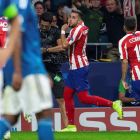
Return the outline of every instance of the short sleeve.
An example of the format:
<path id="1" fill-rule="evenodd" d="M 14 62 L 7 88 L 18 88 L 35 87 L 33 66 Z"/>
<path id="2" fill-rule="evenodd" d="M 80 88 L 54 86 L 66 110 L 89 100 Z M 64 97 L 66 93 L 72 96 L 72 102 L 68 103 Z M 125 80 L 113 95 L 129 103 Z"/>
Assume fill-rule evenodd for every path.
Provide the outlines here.
<path id="1" fill-rule="evenodd" d="M 127 42 L 124 41 L 124 39 L 121 39 L 119 42 L 118 46 L 119 46 L 120 59 L 128 59 L 127 45 Z"/>
<path id="2" fill-rule="evenodd" d="M 64 7 L 62 12 L 65 13 L 67 13 L 67 8 L 69 7 L 65 6 Z"/>
<path id="3" fill-rule="evenodd" d="M 67 39 L 67 40 L 69 43 L 69 45 L 71 45 L 81 38 L 82 33 L 83 29 L 82 31 L 82 26 L 80 26 L 73 28 L 70 32 L 70 33 Z"/>
<path id="4" fill-rule="evenodd" d="M 126 93 L 126 91 L 123 86 L 122 81 L 122 80 L 121 78 L 118 91 L 124 93 Z"/>

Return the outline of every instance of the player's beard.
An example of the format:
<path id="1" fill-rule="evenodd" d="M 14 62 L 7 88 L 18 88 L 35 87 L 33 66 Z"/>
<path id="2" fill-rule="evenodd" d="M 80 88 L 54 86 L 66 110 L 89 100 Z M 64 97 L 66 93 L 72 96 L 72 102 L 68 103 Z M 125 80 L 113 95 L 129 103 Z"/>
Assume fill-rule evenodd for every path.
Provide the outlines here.
<path id="1" fill-rule="evenodd" d="M 77 26 L 77 24 L 76 24 L 69 27 L 73 28 Z"/>

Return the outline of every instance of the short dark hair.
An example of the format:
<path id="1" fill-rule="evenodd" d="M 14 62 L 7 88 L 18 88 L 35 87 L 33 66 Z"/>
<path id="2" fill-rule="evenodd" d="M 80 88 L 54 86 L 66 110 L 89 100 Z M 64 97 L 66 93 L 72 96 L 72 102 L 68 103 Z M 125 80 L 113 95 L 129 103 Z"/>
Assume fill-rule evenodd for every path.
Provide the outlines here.
<path id="1" fill-rule="evenodd" d="M 124 25 L 128 31 L 134 31 L 136 27 L 136 19 L 134 17 L 130 16 L 126 17 L 124 21 Z"/>
<path id="2" fill-rule="evenodd" d="M 49 12 L 43 12 L 45 13 L 41 14 L 40 18 L 40 22 L 42 20 L 46 22 L 52 23 L 53 17 L 51 13 Z"/>
<path id="3" fill-rule="evenodd" d="M 44 11 L 45 11 L 45 7 L 46 8 L 44 3 L 40 1 L 37 1 L 34 5 L 35 8 L 38 4 L 42 5 Z"/>
<path id="4" fill-rule="evenodd" d="M 70 13 L 77 13 L 81 20 L 83 18 L 83 14 L 82 11 L 76 9 L 72 9 L 72 12 Z"/>

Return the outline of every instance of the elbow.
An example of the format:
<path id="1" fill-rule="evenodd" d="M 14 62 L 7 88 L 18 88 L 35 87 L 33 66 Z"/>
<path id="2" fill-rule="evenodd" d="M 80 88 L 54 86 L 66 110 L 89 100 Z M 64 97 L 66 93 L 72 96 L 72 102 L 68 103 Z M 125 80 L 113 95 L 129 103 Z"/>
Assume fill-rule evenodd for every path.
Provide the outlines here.
<path id="1" fill-rule="evenodd" d="M 64 43 L 63 42 L 62 47 L 63 49 L 67 49 L 68 47 L 68 45 Z"/>

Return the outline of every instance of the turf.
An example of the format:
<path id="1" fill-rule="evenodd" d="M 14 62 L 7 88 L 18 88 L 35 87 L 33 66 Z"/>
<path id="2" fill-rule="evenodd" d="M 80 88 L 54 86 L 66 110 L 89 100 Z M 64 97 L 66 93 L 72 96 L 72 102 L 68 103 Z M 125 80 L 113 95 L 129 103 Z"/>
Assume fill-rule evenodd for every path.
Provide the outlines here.
<path id="1" fill-rule="evenodd" d="M 85 132 L 65 132 L 61 133 L 59 132 L 55 132 L 55 140 L 140 140 L 140 132 L 130 131 L 131 132 L 127 131 L 109 131 L 103 132 L 103 131 L 101 132 L 97 131 L 87 132 L 83 131 Z M 11 135 L 11 139 L 9 140 L 38 140 L 38 137 L 36 132 L 12 132 Z"/>

